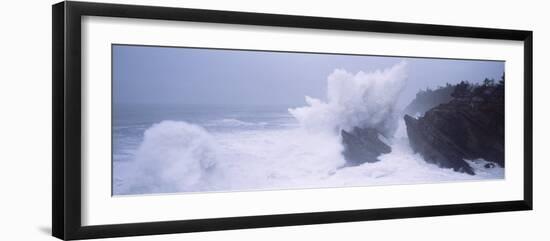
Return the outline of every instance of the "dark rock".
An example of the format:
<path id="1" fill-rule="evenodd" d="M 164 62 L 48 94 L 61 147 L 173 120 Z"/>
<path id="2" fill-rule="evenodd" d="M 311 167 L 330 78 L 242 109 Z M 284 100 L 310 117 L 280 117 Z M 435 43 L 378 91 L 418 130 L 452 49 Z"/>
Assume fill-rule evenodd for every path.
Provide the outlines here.
<path id="1" fill-rule="evenodd" d="M 465 86 L 458 86 L 451 101 L 433 108 L 426 112 L 424 116 L 416 119 L 408 115 L 404 117 L 410 144 L 413 150 L 421 154 L 427 162 L 436 164 L 445 168 L 451 168 L 456 171 L 474 175 L 473 169 L 463 160 L 481 158 L 504 167 L 504 86 Z"/>
<path id="2" fill-rule="evenodd" d="M 493 168 L 496 166 L 494 163 L 488 163 L 483 166 L 488 169 Z"/>
<path id="3" fill-rule="evenodd" d="M 366 162 L 370 163 L 379 161 L 378 156 L 382 154 L 390 153 L 392 148 L 379 139 L 379 132 L 373 128 L 360 128 L 356 127 L 350 132 L 343 130 L 341 132 L 344 149 L 343 154 L 347 162 L 347 166 L 354 166 L 362 164 Z"/>
<path id="4" fill-rule="evenodd" d="M 473 175 L 475 174 L 473 170 L 463 159 L 457 149 L 448 138 L 440 133 L 437 129 L 407 115 L 406 114 L 405 119 L 409 141 L 413 150 L 421 154 L 427 162 L 436 164 L 441 167 L 446 168 L 451 168 L 456 171 L 463 172 Z"/>

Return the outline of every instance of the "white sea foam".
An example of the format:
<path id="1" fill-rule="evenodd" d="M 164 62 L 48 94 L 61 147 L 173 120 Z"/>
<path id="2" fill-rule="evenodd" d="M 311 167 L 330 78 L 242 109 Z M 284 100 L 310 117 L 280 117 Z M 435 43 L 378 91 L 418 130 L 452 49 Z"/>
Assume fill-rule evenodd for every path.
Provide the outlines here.
<path id="1" fill-rule="evenodd" d="M 450 169 L 441 168 L 434 164 L 427 163 L 419 154 L 415 154 L 410 147 L 408 140 L 404 121 L 399 121 L 397 131 L 391 141 L 392 152 L 378 156 L 379 162 L 371 163 L 366 163 L 356 167 L 346 168 L 340 170 L 332 176 L 330 181 L 333 186 L 344 184 L 353 185 L 377 185 L 400 184 L 409 184 L 426 183 L 445 182 L 467 180 L 495 179 L 504 177 L 504 168 L 496 167 L 488 169 L 482 166 L 488 162 L 483 160 L 467 161 L 474 169 L 477 175 L 471 175 L 464 173 L 459 173 Z"/>
<path id="2" fill-rule="evenodd" d="M 380 161 L 375 163 L 367 163 L 354 167 L 341 168 L 345 162 L 341 154 L 342 148 L 340 139 L 326 133 L 312 133 L 301 128 L 274 130 L 257 130 L 233 132 L 207 133 L 199 127 L 181 122 L 163 122 L 152 127 L 146 132 L 145 139 L 138 152 L 135 163 L 120 163 L 126 175 L 121 177 L 120 186 L 116 186 L 115 194 L 127 194 L 179 192 L 264 190 L 323 187 L 365 186 L 374 185 L 429 183 L 448 181 L 473 180 L 503 178 L 505 169 L 498 167 L 487 169 L 482 166 L 487 162 L 480 160 L 469 161 L 478 175 L 474 176 L 445 169 L 426 163 L 419 154 L 414 154 L 409 147 L 403 120 L 394 138 L 388 139 L 393 151 L 379 157 Z"/>

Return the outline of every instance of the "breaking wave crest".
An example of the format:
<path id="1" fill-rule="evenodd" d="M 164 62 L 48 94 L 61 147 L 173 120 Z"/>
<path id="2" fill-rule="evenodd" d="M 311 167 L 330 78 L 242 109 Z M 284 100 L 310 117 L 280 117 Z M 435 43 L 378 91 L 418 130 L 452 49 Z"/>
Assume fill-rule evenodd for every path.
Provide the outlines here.
<path id="1" fill-rule="evenodd" d="M 123 179 L 126 184 L 121 190 L 122 193 L 134 193 L 176 192 L 195 189 L 204 181 L 206 173 L 214 168 L 218 159 L 215 145 L 213 140 L 209 133 L 201 127 L 184 122 L 176 121 L 163 121 L 154 125 L 145 131 L 143 141 L 136 152 L 134 161 L 123 174 Z"/>
<path id="2" fill-rule="evenodd" d="M 322 130 L 329 130 L 338 131 L 343 129 L 348 131 L 354 127 L 372 127 L 381 131 L 384 135 L 389 136 L 395 131 L 397 121 L 395 108 L 399 95 L 404 88 L 407 76 L 406 71 L 407 62 L 400 62 L 392 67 L 382 70 L 366 73 L 361 71 L 355 74 L 350 73 L 345 70 L 337 69 L 327 78 L 327 102 L 307 96 L 306 97 L 307 106 L 288 110 L 301 124 L 305 129 Z"/>
<path id="3" fill-rule="evenodd" d="M 215 120 L 210 122 L 205 125 L 209 126 L 213 126 L 230 127 L 244 127 L 255 126 L 259 127 L 267 125 L 267 123 L 265 122 L 260 122 L 254 123 L 256 122 L 250 122 L 242 121 L 237 119 L 229 118 L 223 118 L 225 119 Z"/>

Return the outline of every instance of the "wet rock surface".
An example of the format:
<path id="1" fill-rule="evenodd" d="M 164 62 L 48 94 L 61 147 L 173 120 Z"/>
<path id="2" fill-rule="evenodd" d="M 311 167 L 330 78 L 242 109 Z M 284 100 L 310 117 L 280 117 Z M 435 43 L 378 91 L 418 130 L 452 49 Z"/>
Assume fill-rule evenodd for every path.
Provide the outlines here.
<path id="1" fill-rule="evenodd" d="M 342 130 L 341 133 L 344 149 L 343 154 L 346 160 L 346 165 L 350 166 L 354 166 L 366 163 L 371 163 L 379 161 L 378 156 L 391 152 L 391 147 L 379 139 L 379 133 L 375 128 L 362 128 L 356 127 L 351 131 Z"/>
<path id="2" fill-rule="evenodd" d="M 421 154 L 427 162 L 436 164 L 444 168 L 451 168 L 456 171 L 475 175 L 473 170 L 464 159 L 471 160 L 481 158 L 504 167 L 504 83 L 478 86 L 472 86 L 465 83 L 460 83 L 453 93 L 453 99 L 447 103 L 439 105 L 427 111 L 424 116 L 417 119 L 408 115 L 404 116 L 409 142 L 414 151 Z"/>

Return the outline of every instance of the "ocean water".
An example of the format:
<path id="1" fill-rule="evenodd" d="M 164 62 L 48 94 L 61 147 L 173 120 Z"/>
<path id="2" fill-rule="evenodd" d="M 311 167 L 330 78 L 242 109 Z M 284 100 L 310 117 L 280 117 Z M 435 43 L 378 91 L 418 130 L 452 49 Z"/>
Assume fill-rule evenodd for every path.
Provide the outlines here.
<path id="1" fill-rule="evenodd" d="M 424 162 L 421 156 L 413 153 L 408 144 L 404 123 L 400 122 L 394 138 L 390 139 L 391 153 L 380 156 L 380 162 L 342 168 L 345 162 L 341 153 L 343 149 L 340 137 L 334 133 L 310 130 L 301 126 L 298 120 L 283 106 L 275 107 L 271 106 L 241 107 L 156 105 L 135 105 L 115 106 L 113 122 L 113 195 L 191 192 L 259 190 L 274 189 L 338 187 L 399 184 L 432 183 L 437 182 L 504 178 L 504 168 L 485 169 L 483 159 L 468 162 L 476 169 L 477 175 L 473 176 L 438 167 Z"/>
<path id="2" fill-rule="evenodd" d="M 248 130 L 282 129 L 299 125 L 289 113 L 286 106 L 251 106 L 247 107 L 239 106 L 197 105 L 155 104 L 121 104 L 114 106 L 112 136 L 113 134 L 113 161 L 117 162 L 124 161 L 130 161 L 134 158 L 135 152 L 143 140 L 144 132 L 153 125 L 165 121 L 180 121 L 200 126 L 210 133 L 214 134 Z"/>
<path id="3" fill-rule="evenodd" d="M 468 175 L 426 163 L 420 155 L 414 153 L 410 148 L 402 113 L 396 106 L 401 92 L 406 85 L 406 64 L 402 63 L 390 68 L 369 73 L 350 73 L 344 70 L 335 70 L 327 79 L 327 97 L 322 99 L 305 96 L 305 106 L 243 106 L 209 105 L 143 104 L 124 105 L 115 103 L 113 113 L 113 195 L 140 194 L 239 191 L 362 186 L 451 182 L 504 178 L 504 168 L 497 167 L 487 169 L 483 167 L 487 162 L 483 160 L 467 160 L 477 175 Z M 340 131 L 355 127 L 376 127 L 389 137 L 384 141 L 393 148 L 390 153 L 379 156 L 380 161 L 352 167 L 345 167 Z"/>

